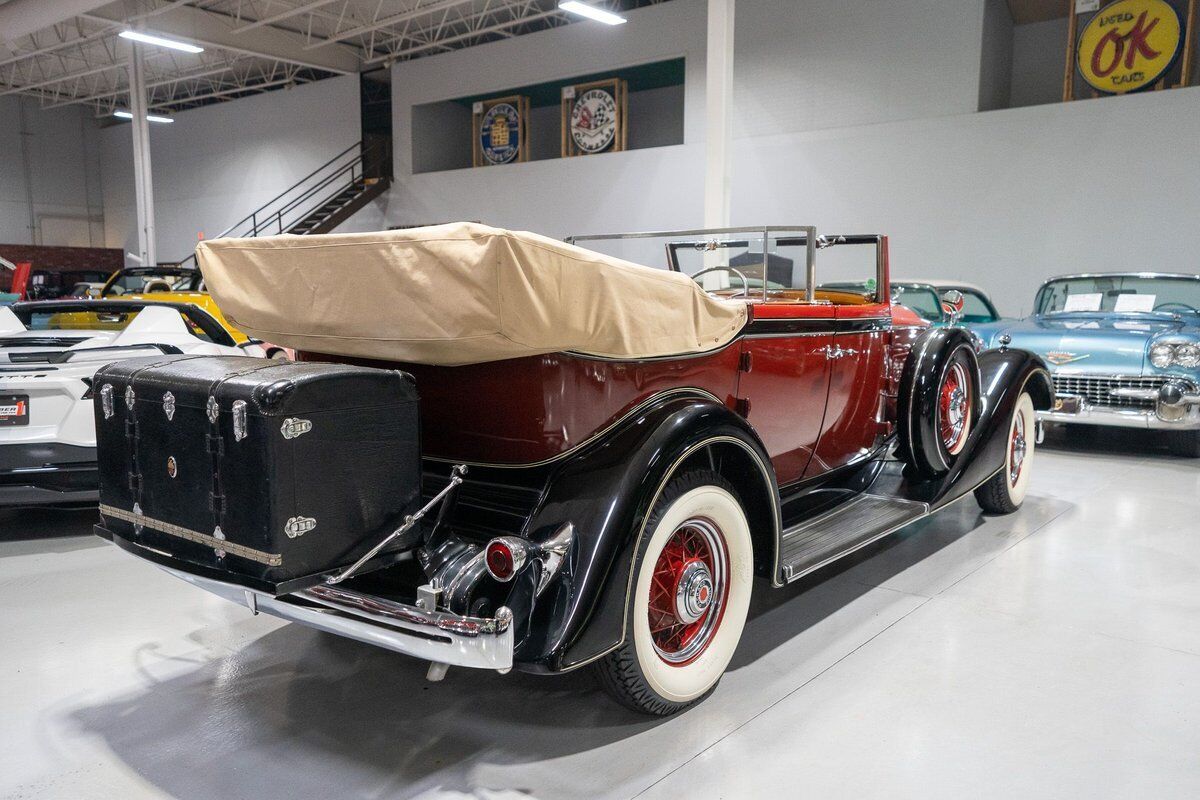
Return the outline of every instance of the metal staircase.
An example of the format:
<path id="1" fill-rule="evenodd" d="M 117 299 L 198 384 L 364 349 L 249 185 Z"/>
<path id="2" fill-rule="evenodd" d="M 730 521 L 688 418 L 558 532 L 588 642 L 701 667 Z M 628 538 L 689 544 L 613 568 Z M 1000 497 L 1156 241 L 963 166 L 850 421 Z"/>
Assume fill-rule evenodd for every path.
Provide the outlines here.
<path id="1" fill-rule="evenodd" d="M 361 141 L 344 150 L 233 225 L 220 233 L 218 237 L 253 237 L 283 234 L 307 235 L 330 232 L 388 189 L 391 183 L 390 141 L 377 140 L 366 144 Z M 195 265 L 195 254 L 191 253 L 180 265 Z"/>

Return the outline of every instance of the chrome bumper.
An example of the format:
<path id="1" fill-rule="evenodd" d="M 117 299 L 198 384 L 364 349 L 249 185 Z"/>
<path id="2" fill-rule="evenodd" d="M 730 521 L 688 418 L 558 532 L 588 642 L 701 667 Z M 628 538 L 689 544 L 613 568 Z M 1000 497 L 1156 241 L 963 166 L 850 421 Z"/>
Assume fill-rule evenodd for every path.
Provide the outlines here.
<path id="1" fill-rule="evenodd" d="M 1074 411 L 1056 410 L 1038 411 L 1038 417 L 1040 421 L 1158 430 L 1187 430 L 1200 429 L 1200 400 L 1192 401 L 1188 399 L 1166 408 L 1160 403 L 1157 410 L 1148 410 L 1092 405 L 1080 398 L 1078 409 Z"/>
<path id="2" fill-rule="evenodd" d="M 445 612 L 433 611 L 337 587 L 320 585 L 278 598 L 231 584 L 198 576 L 159 565 L 161 569 L 178 578 L 223 598 L 245 606 L 254 613 L 263 612 L 283 619 L 415 657 L 448 665 L 507 671 L 512 667 L 514 645 L 513 616 L 507 607 L 501 607 L 494 618 L 465 617 Z"/>

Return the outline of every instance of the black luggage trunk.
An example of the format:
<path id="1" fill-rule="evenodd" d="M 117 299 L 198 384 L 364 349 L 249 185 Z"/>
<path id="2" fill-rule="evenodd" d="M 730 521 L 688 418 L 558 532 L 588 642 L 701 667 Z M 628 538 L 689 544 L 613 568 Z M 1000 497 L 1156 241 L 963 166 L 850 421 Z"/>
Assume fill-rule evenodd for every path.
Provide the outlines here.
<path id="1" fill-rule="evenodd" d="M 102 514 L 113 539 L 150 559 L 277 595 L 317 583 L 325 573 L 350 564 L 397 527 L 419 506 L 420 468 L 418 401 L 412 376 L 397 371 L 328 364 L 299 363 L 231 356 L 173 356 L 123 361 L 100 369 L 93 380 Z M 371 567 L 385 566 L 415 544 L 420 532 L 415 528 L 374 559 Z"/>

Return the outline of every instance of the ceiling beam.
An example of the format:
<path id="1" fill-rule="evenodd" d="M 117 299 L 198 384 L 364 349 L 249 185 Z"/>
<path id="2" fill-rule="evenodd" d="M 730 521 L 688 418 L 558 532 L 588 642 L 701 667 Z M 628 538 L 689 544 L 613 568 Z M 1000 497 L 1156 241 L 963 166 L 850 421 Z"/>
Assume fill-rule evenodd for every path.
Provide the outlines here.
<path id="1" fill-rule="evenodd" d="M 235 33 L 236 20 L 231 17 L 206 11 L 189 6 L 179 6 L 156 16 L 148 31 L 210 47 L 341 74 L 351 74 L 359 71 L 362 62 L 351 49 L 343 47 L 329 49 L 321 53 L 300 55 L 306 38 L 280 29 L 264 26 L 244 35 Z M 124 19 L 120 3 L 115 3 L 86 15 L 90 18 L 119 25 Z"/>
<path id="2" fill-rule="evenodd" d="M 149 81 L 145 84 L 147 89 L 209 77 L 229 71 L 237 68 L 239 62 L 234 61 L 221 65 L 195 72 L 182 73 L 168 77 Z M 88 103 L 128 94 L 128 86 L 122 86 L 115 89 L 88 96 L 74 98 L 50 104 L 47 108 L 57 108 L 65 106 Z"/>
<path id="3" fill-rule="evenodd" d="M 148 104 L 148 110 L 174 110 L 174 106 L 184 105 L 201 100 L 246 92 L 260 92 L 266 89 L 304 81 L 295 77 L 288 77 L 259 83 L 231 87 L 192 96 L 182 96 Z"/>
<path id="4" fill-rule="evenodd" d="M 83 77 L 116 69 L 122 69 L 127 65 L 123 63 L 110 63 L 71 73 L 64 74 L 38 82 L 20 85 L 14 85 L 9 89 L 0 90 L 0 97 L 22 92 L 33 89 L 38 89 L 55 84 L 67 82 Z"/>
<path id="5" fill-rule="evenodd" d="M 81 46 L 106 37 L 112 35 L 113 31 L 109 27 L 85 35 L 37 47 L 36 49 L 17 53 L 10 57 L 0 61 L 0 67 L 23 60 L 47 54 L 75 46 Z"/>
<path id="6" fill-rule="evenodd" d="M 399 59 L 412 54 L 433 48 L 444 47 L 456 42 L 495 33 L 503 33 L 509 28 L 519 25 L 555 17 L 562 18 L 566 17 L 565 12 L 554 9 L 527 16 L 500 22 L 474 30 L 470 30 L 453 36 L 438 38 L 431 41 L 367 59 L 363 62 L 368 65 Z"/>
<path id="7" fill-rule="evenodd" d="M 318 40 L 308 45 L 306 49 L 314 49 L 349 38 L 385 28 L 411 19 L 445 10 L 471 2 L 473 0 L 439 0 L 420 6 L 411 8 L 407 11 L 379 19 L 367 24 L 337 32 L 327 38 Z"/>
<path id="8" fill-rule="evenodd" d="M 234 29 L 234 33 L 242 33 L 260 27 L 271 24 L 311 11 L 340 0 L 314 0 L 299 7 L 294 7 L 276 14 L 253 21 Z"/>

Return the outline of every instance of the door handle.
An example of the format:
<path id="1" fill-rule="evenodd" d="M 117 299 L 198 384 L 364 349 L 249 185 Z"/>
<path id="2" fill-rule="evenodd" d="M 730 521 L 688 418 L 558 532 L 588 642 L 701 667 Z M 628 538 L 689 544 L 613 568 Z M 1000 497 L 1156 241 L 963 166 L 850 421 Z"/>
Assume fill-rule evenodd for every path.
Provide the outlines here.
<path id="1" fill-rule="evenodd" d="M 844 349 L 839 345 L 830 345 L 823 348 L 827 358 L 832 359 L 839 359 L 847 356 L 856 355 L 858 351 L 851 349 Z"/>

